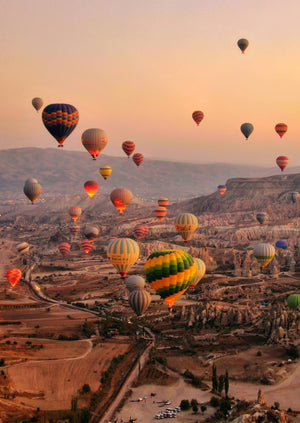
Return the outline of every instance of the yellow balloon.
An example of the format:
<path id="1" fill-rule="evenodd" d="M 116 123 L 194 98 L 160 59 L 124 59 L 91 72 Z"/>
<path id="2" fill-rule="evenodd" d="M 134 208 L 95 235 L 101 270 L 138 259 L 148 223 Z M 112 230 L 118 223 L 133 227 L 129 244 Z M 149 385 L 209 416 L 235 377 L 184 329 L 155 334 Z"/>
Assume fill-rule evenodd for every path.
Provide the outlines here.
<path id="1" fill-rule="evenodd" d="M 126 275 L 130 268 L 134 265 L 137 260 L 139 256 L 139 247 L 137 243 L 133 240 L 129 238 L 118 238 L 111 241 L 108 246 L 107 252 L 107 256 L 112 264 L 118 271 L 123 278 Z"/>
<path id="2" fill-rule="evenodd" d="M 100 175 L 106 180 L 110 175 L 112 172 L 112 168 L 109 166 L 102 166 L 99 170 Z"/>
<path id="3" fill-rule="evenodd" d="M 189 239 L 196 230 L 198 226 L 198 221 L 197 217 L 190 213 L 184 213 L 177 216 L 175 222 L 175 226 L 176 230 L 180 233 L 185 242 Z"/>

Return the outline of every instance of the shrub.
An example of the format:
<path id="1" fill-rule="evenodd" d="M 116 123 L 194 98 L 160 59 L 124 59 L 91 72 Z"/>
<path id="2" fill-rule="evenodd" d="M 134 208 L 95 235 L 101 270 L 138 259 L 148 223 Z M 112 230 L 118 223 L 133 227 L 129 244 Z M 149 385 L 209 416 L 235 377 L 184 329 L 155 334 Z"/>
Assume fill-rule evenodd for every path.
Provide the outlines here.
<path id="1" fill-rule="evenodd" d="M 180 404 L 180 407 L 182 411 L 185 411 L 189 409 L 190 407 L 190 405 L 189 400 L 182 400 Z"/>
<path id="2" fill-rule="evenodd" d="M 2 358 L 0 360 L 0 367 L 3 367 L 5 364 L 5 360 L 6 359 Z M 4 372 L 2 373 L 1 371 L 1 374 L 4 374 Z"/>
<path id="3" fill-rule="evenodd" d="M 220 400 L 216 397 L 212 396 L 210 400 L 210 405 L 213 407 L 218 407 L 220 404 Z"/>
<path id="4" fill-rule="evenodd" d="M 82 392 L 84 393 L 88 393 L 92 390 L 91 389 L 89 384 L 84 384 L 82 387 Z"/>

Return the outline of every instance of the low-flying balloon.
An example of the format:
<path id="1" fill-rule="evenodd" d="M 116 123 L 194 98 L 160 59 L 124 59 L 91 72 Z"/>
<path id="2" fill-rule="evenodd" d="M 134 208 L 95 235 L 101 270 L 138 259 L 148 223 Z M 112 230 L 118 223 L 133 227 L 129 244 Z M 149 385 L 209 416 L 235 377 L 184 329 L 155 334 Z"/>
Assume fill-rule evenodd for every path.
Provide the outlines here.
<path id="1" fill-rule="evenodd" d="M 133 195 L 131 191 L 127 189 L 123 188 L 116 188 L 111 192 L 110 197 L 111 200 L 121 215 L 122 215 L 124 211 L 130 203 L 132 201 Z"/>
<path id="2" fill-rule="evenodd" d="M 69 227 L 69 229 L 71 233 L 74 237 L 75 239 L 76 235 L 80 232 L 80 227 L 79 225 L 71 224 Z"/>
<path id="3" fill-rule="evenodd" d="M 129 238 L 117 238 L 109 243 L 107 250 L 107 256 L 113 265 L 123 278 L 127 273 L 137 260 L 139 256 L 139 247 L 136 241 Z"/>
<path id="4" fill-rule="evenodd" d="M 275 131 L 277 132 L 280 137 L 281 139 L 286 132 L 287 132 L 288 126 L 284 123 L 278 123 L 275 127 Z"/>
<path id="5" fill-rule="evenodd" d="M 135 148 L 135 143 L 132 141 L 125 141 L 124 143 L 123 141 L 122 148 L 123 150 L 128 157 L 128 159 L 133 152 L 134 152 Z"/>
<path id="6" fill-rule="evenodd" d="M 293 310 L 295 310 L 299 308 L 300 302 L 300 294 L 292 294 L 288 296 L 287 301 L 288 307 Z"/>
<path id="7" fill-rule="evenodd" d="M 67 104 L 50 104 L 43 109 L 42 115 L 42 119 L 45 126 L 52 136 L 56 139 L 58 143 L 58 147 L 62 147 L 65 140 L 73 131 L 76 127 L 79 120 L 79 115 L 78 111 L 74 106 Z"/>
<path id="8" fill-rule="evenodd" d="M 97 238 L 99 234 L 99 228 L 96 226 L 87 225 L 84 229 L 84 234 L 88 240 L 93 240 Z"/>
<path id="9" fill-rule="evenodd" d="M 91 251 L 93 247 L 93 242 L 88 239 L 84 239 L 83 241 L 82 239 L 81 246 L 82 248 L 86 254 L 89 254 L 90 250 Z"/>
<path id="10" fill-rule="evenodd" d="M 11 268 L 13 269 L 9 269 L 6 273 L 6 277 L 13 288 L 14 287 L 18 284 L 22 276 L 22 272 L 20 269 L 16 268 Z"/>
<path id="11" fill-rule="evenodd" d="M 240 49 L 242 53 L 244 53 L 249 44 L 249 41 L 246 39 L 242 38 L 237 41 L 237 44 Z"/>
<path id="12" fill-rule="evenodd" d="M 256 214 L 256 218 L 258 222 L 262 225 L 266 221 L 268 217 L 267 213 L 263 212 L 259 212 Z"/>
<path id="13" fill-rule="evenodd" d="M 112 168 L 110 166 L 104 165 L 106 166 L 102 166 L 99 170 L 100 175 L 106 180 L 110 175 L 112 172 Z"/>
<path id="14" fill-rule="evenodd" d="M 182 213 L 177 216 L 174 224 L 176 229 L 180 234 L 185 242 L 189 241 L 188 240 L 196 230 L 198 226 L 198 220 L 196 216 L 190 213 Z"/>
<path id="15" fill-rule="evenodd" d="M 58 248 L 63 257 L 65 257 L 69 252 L 71 248 L 70 244 L 66 242 L 63 242 L 58 245 Z"/>
<path id="16" fill-rule="evenodd" d="M 134 289 L 130 294 L 128 298 L 128 301 L 130 306 L 137 316 L 140 316 L 144 314 L 150 305 L 151 301 L 151 297 L 149 293 L 144 289 Z"/>
<path id="17" fill-rule="evenodd" d="M 84 131 L 81 138 L 82 142 L 83 145 L 90 154 L 92 156 L 93 160 L 96 160 L 98 156 L 105 147 L 106 147 L 108 140 L 106 133 L 101 129 L 97 128 L 91 128 Z"/>
<path id="18" fill-rule="evenodd" d="M 84 183 L 84 188 L 87 193 L 91 199 L 94 195 L 95 195 L 98 190 L 99 186 L 97 182 L 95 181 L 88 181 Z"/>
<path id="19" fill-rule="evenodd" d="M 16 247 L 18 252 L 22 255 L 24 255 L 29 252 L 30 247 L 28 243 L 26 242 L 25 242 L 18 244 Z"/>
<path id="20" fill-rule="evenodd" d="M 155 214 L 160 221 L 164 219 L 163 218 L 167 215 L 167 211 L 166 207 L 160 206 L 159 206 L 154 210 Z"/>
<path id="21" fill-rule="evenodd" d="M 289 158 L 286 156 L 278 156 L 276 160 L 276 164 L 278 165 L 282 172 L 283 170 L 284 172 L 284 170 L 287 166 L 289 162 Z"/>
<path id="22" fill-rule="evenodd" d="M 293 203 L 296 203 L 299 197 L 299 193 L 297 192 L 293 192 L 292 191 L 291 196 Z"/>
<path id="23" fill-rule="evenodd" d="M 69 214 L 74 222 L 76 222 L 79 218 L 81 216 L 82 212 L 81 208 L 77 206 L 71 206 L 69 209 Z"/>
<path id="24" fill-rule="evenodd" d="M 41 193 L 42 192 L 42 188 L 41 186 L 36 179 L 32 178 L 25 180 L 25 184 L 23 189 L 24 193 L 32 203 L 33 204 L 37 199 Z"/>
<path id="25" fill-rule="evenodd" d="M 252 132 L 253 132 L 254 128 L 254 126 L 250 123 L 243 123 L 240 128 L 242 132 L 246 139 L 248 139 Z"/>
<path id="26" fill-rule="evenodd" d="M 141 239 L 145 237 L 149 230 L 149 228 L 148 226 L 144 224 L 142 224 L 135 226 L 135 228 L 133 230 L 134 234 L 137 239 Z"/>
<path id="27" fill-rule="evenodd" d="M 272 244 L 266 243 L 258 243 L 254 248 L 254 255 L 257 260 L 261 265 L 264 268 L 272 261 L 275 255 L 275 249 Z"/>
<path id="28" fill-rule="evenodd" d="M 275 245 L 275 247 L 280 248 L 286 250 L 288 247 L 287 241 L 283 240 L 278 240 Z"/>
<path id="29" fill-rule="evenodd" d="M 143 154 L 139 153 L 135 153 L 132 158 L 134 162 L 137 166 L 140 166 L 143 161 L 144 161 L 144 157 Z"/>
<path id="30" fill-rule="evenodd" d="M 126 281 L 126 287 L 129 292 L 131 292 L 136 289 L 144 289 L 145 287 L 145 280 L 143 277 L 136 275 L 132 275 L 128 277 Z"/>
<path id="31" fill-rule="evenodd" d="M 162 197 L 158 199 L 158 206 L 167 207 L 169 205 L 169 201 L 167 197 Z"/>
<path id="32" fill-rule="evenodd" d="M 198 125 L 200 124 L 204 117 L 204 115 L 202 111 L 195 111 L 192 113 L 192 117 L 193 119 L 196 123 Z"/>
<path id="33" fill-rule="evenodd" d="M 32 99 L 32 104 L 34 108 L 35 108 L 37 112 L 40 110 L 43 105 L 43 101 L 42 98 L 36 97 Z"/>
<path id="34" fill-rule="evenodd" d="M 188 288 L 194 281 L 196 273 L 196 264 L 191 255 L 184 251 L 180 250 L 163 250 L 152 253 L 148 258 L 145 264 L 145 271 L 146 279 L 157 294 L 161 296 L 171 308 L 174 304 L 174 303 Z"/>
<path id="35" fill-rule="evenodd" d="M 191 285 L 190 284 L 190 288 L 194 289 L 204 275 L 206 271 L 206 266 L 203 260 L 194 257 L 194 261 L 196 265 L 196 272 L 195 277 Z"/>
<path id="36" fill-rule="evenodd" d="M 219 185 L 217 188 L 221 196 L 222 196 L 226 193 L 227 189 L 226 185 Z"/>

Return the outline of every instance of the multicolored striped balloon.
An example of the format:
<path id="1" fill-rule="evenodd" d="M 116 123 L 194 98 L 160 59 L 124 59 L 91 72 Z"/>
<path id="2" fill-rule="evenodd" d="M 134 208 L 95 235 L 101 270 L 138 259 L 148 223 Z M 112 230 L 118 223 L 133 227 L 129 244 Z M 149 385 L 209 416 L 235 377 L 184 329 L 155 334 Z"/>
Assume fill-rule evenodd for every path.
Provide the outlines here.
<path id="1" fill-rule="evenodd" d="M 203 119 L 204 117 L 204 115 L 202 111 L 195 111 L 192 113 L 192 117 L 194 121 L 195 121 L 198 126 L 199 126 L 199 125 Z"/>
<path id="2" fill-rule="evenodd" d="M 137 166 L 140 166 L 143 161 L 144 161 L 144 157 L 143 154 L 139 153 L 135 153 L 132 158 L 134 162 Z"/>
<path id="3" fill-rule="evenodd" d="M 84 239 L 83 241 L 82 239 L 81 246 L 82 248 L 86 254 L 89 254 L 90 250 L 91 251 L 93 247 L 93 242 L 88 239 Z"/>
<path id="4" fill-rule="evenodd" d="M 91 199 L 94 195 L 95 195 L 98 190 L 99 186 L 97 182 L 95 181 L 88 181 L 84 183 L 84 188 L 87 193 Z"/>
<path id="5" fill-rule="evenodd" d="M 160 221 L 164 219 L 163 218 L 167 215 L 167 211 L 166 207 L 160 206 L 159 206 L 154 210 L 155 214 Z"/>
<path id="6" fill-rule="evenodd" d="M 254 255 L 257 260 L 261 265 L 263 268 L 267 266 L 273 259 L 275 255 L 275 249 L 272 244 L 266 243 L 260 243 L 255 246 L 253 251 Z"/>
<path id="7" fill-rule="evenodd" d="M 65 242 L 58 244 L 58 248 L 63 257 L 65 257 L 70 251 L 71 247 L 69 243 Z"/>
<path id="8" fill-rule="evenodd" d="M 92 156 L 93 160 L 96 160 L 98 156 L 101 152 L 106 146 L 108 142 L 108 139 L 106 134 L 102 129 L 96 128 L 92 128 L 84 131 L 81 138 L 82 142 L 83 145 L 90 154 Z"/>
<path id="9" fill-rule="evenodd" d="M 138 225 L 133 229 L 134 235 L 135 235 L 137 239 L 141 239 L 145 237 L 149 230 L 149 227 L 147 225 L 143 224 L 139 225 Z"/>
<path id="10" fill-rule="evenodd" d="M 139 247 L 136 241 L 129 238 L 118 238 L 110 242 L 108 246 L 107 253 L 107 257 L 123 278 L 127 273 L 131 267 L 135 264 L 139 256 Z"/>
<path id="11" fill-rule="evenodd" d="M 59 143 L 58 147 L 62 147 L 65 140 L 73 131 L 76 127 L 78 123 L 79 119 L 79 115 L 78 111 L 74 106 L 67 104 L 50 104 L 43 109 L 42 115 L 42 119 L 44 124 L 46 128 L 50 133 L 57 141 Z"/>
<path id="12" fill-rule="evenodd" d="M 181 250 L 162 250 L 153 253 L 149 256 L 145 264 L 145 274 L 147 280 L 155 291 L 159 295 L 166 301 L 170 308 L 173 306 L 175 301 L 183 294 L 194 281 L 196 273 L 196 264 L 192 256 L 186 252 Z"/>
<path id="13" fill-rule="evenodd" d="M 16 247 L 18 252 L 22 255 L 24 255 L 29 252 L 30 247 L 28 243 L 26 242 L 25 242 L 18 244 Z"/>
<path id="14" fill-rule="evenodd" d="M 279 156 L 278 158 L 277 156 L 276 162 L 279 167 L 281 170 L 282 171 L 286 168 L 289 162 L 289 158 L 286 156 Z"/>
<path id="15" fill-rule="evenodd" d="M 163 207 L 167 207 L 169 205 L 169 201 L 167 197 L 162 197 L 158 199 L 158 205 Z"/>
<path id="16" fill-rule="evenodd" d="M 6 272 L 6 277 L 13 288 L 14 287 L 18 284 L 22 276 L 22 272 L 20 269 L 16 268 L 12 268 Z"/>
<path id="17" fill-rule="evenodd" d="M 72 235 L 73 233 L 74 237 L 74 239 L 79 232 L 80 232 L 80 227 L 79 225 L 75 225 L 73 224 L 69 226 L 69 229 Z"/>
<path id="18" fill-rule="evenodd" d="M 280 137 L 281 139 L 286 132 L 287 132 L 288 126 L 284 123 L 278 123 L 275 127 L 275 131 L 277 132 Z"/>
<path id="19" fill-rule="evenodd" d="M 125 141 L 124 143 L 123 141 L 122 148 L 123 150 L 128 157 L 128 159 L 133 152 L 134 152 L 135 148 L 135 143 L 132 141 Z"/>
<path id="20" fill-rule="evenodd" d="M 198 226 L 198 220 L 196 216 L 190 213 L 184 213 L 177 216 L 174 224 L 176 229 L 180 234 L 185 242 L 189 241 L 188 240 L 191 236 L 196 230 Z"/>

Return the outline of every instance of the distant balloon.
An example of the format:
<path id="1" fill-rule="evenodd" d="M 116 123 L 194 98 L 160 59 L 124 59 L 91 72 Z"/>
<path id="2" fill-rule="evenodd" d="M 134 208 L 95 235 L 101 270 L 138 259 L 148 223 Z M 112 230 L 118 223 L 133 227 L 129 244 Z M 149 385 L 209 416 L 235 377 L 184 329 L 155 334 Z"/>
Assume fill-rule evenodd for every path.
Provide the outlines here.
<path id="1" fill-rule="evenodd" d="M 72 224 L 72 225 L 69 226 L 70 231 L 72 235 L 74 235 L 75 238 L 76 236 L 80 231 L 80 226 Z"/>
<path id="2" fill-rule="evenodd" d="M 151 301 L 151 297 L 149 293 L 144 289 L 134 289 L 130 294 L 128 300 L 130 306 L 138 317 L 144 314 L 150 305 Z"/>
<path id="3" fill-rule="evenodd" d="M 57 141 L 59 143 L 58 147 L 62 147 L 65 140 L 73 131 L 76 127 L 79 120 L 79 114 L 77 110 L 74 106 L 67 104 L 50 104 L 43 109 L 42 115 L 42 119 L 44 124 L 46 128 L 50 133 Z"/>
<path id="4" fill-rule="evenodd" d="M 288 307 L 293 310 L 299 309 L 300 301 L 300 294 L 292 294 L 288 296 L 287 301 Z"/>
<path id="5" fill-rule="evenodd" d="M 140 276 L 136 275 L 132 275 L 128 277 L 126 281 L 126 286 L 127 290 L 131 292 L 136 289 L 144 289 L 146 284 L 144 278 Z"/>
<path id="6" fill-rule="evenodd" d="M 284 123 L 278 123 L 275 127 L 275 131 L 277 132 L 280 137 L 281 139 L 286 132 L 287 132 L 288 126 Z"/>
<path id="7" fill-rule="evenodd" d="M 108 246 L 107 251 L 107 256 L 110 261 L 120 274 L 123 278 L 127 273 L 137 260 L 139 256 L 139 247 L 136 241 L 129 238 L 118 238 L 118 239 L 111 241 Z"/>
<path id="8" fill-rule="evenodd" d="M 196 264 L 191 255 L 184 251 L 180 250 L 163 250 L 161 251 L 156 251 L 149 256 L 145 264 L 145 273 L 147 281 L 156 292 L 159 295 L 166 301 L 170 308 L 173 306 L 175 301 L 183 294 L 194 281 L 196 273 Z"/>
<path id="9" fill-rule="evenodd" d="M 192 113 L 192 117 L 193 119 L 196 123 L 198 125 L 200 124 L 204 117 L 204 115 L 202 111 L 195 111 Z"/>
<path id="10" fill-rule="evenodd" d="M 90 250 L 91 251 L 93 247 L 93 242 L 88 239 L 84 239 L 83 241 L 82 239 L 81 246 L 82 248 L 86 254 L 89 254 Z"/>
<path id="11" fill-rule="evenodd" d="M 237 43 L 238 46 L 242 52 L 243 54 L 244 52 L 248 46 L 249 45 L 249 41 L 247 39 L 241 38 L 243 39 L 239 39 Z"/>
<path id="12" fill-rule="evenodd" d="M 69 213 L 73 221 L 76 222 L 79 218 L 81 216 L 82 212 L 81 208 L 77 206 L 73 206 L 69 208 Z"/>
<path id="13" fill-rule="evenodd" d="M 267 266 L 273 259 L 275 255 L 275 249 L 272 244 L 266 243 L 258 243 L 254 248 L 254 255 L 263 268 Z"/>
<path id="14" fill-rule="evenodd" d="M 195 277 L 191 285 L 190 284 L 190 288 L 194 289 L 198 283 L 202 278 L 204 275 L 206 271 L 206 266 L 203 260 L 193 257 L 195 258 L 193 258 L 196 265 L 196 272 Z"/>
<path id="15" fill-rule="evenodd" d="M 88 240 L 93 240 L 97 238 L 99 234 L 99 228 L 96 226 L 91 226 L 89 225 L 84 228 L 84 234 Z"/>
<path id="16" fill-rule="evenodd" d="M 226 193 L 227 189 L 226 185 L 220 185 L 217 187 L 220 194 L 222 196 Z"/>
<path id="17" fill-rule="evenodd" d="M 26 242 L 25 242 L 18 244 L 16 247 L 18 252 L 22 255 L 24 255 L 29 252 L 30 247 L 28 243 Z"/>
<path id="18" fill-rule="evenodd" d="M 112 172 L 112 168 L 109 166 L 102 166 L 99 170 L 99 172 L 101 175 L 105 180 L 109 177 Z"/>
<path id="19" fill-rule="evenodd" d="M 263 212 L 259 212 L 256 214 L 256 218 L 258 222 L 262 225 L 266 221 L 268 217 L 267 213 Z"/>
<path id="20" fill-rule="evenodd" d="M 169 205 L 169 201 L 168 198 L 164 197 L 162 197 L 158 199 L 158 206 L 166 207 Z"/>
<path id="21" fill-rule="evenodd" d="M 132 201 L 133 195 L 131 191 L 127 189 L 123 188 L 116 188 L 111 192 L 110 197 L 112 202 L 115 206 L 121 215 L 122 215 L 124 211 L 130 203 Z"/>
<path id="22" fill-rule="evenodd" d="M 63 257 L 65 257 L 69 252 L 71 248 L 70 244 L 66 242 L 65 242 L 58 244 L 58 248 Z"/>
<path id="23" fill-rule="evenodd" d="M 133 230 L 134 234 L 137 239 L 141 239 L 145 237 L 149 230 L 149 227 L 147 225 L 143 224 L 139 225 L 137 225 Z"/>
<path id="24" fill-rule="evenodd" d="M 128 157 L 128 159 L 133 152 L 134 152 L 135 148 L 135 143 L 132 141 L 125 141 L 124 143 L 123 141 L 122 148 L 123 150 Z"/>
<path id="25" fill-rule="evenodd" d="M 166 207 L 161 206 L 157 206 L 155 210 L 155 214 L 160 221 L 164 219 L 163 218 L 167 215 L 167 211 Z"/>
<path id="26" fill-rule="evenodd" d="M 296 203 L 299 197 L 299 193 L 297 192 L 293 192 L 292 191 L 291 196 L 293 203 Z"/>
<path id="27" fill-rule="evenodd" d="M 280 248 L 286 250 L 288 246 L 287 241 L 283 240 L 278 240 L 275 245 L 275 247 Z"/>
<path id="28" fill-rule="evenodd" d="M 99 186 L 97 182 L 95 181 L 88 181 L 84 183 L 84 188 L 87 193 L 91 199 L 94 195 L 95 195 L 98 190 Z"/>
<path id="29" fill-rule="evenodd" d="M 14 287 L 18 284 L 22 276 L 22 272 L 20 269 L 16 268 L 12 268 L 6 272 L 6 277 L 13 288 Z"/>
<path id="30" fill-rule="evenodd" d="M 246 139 L 248 139 L 252 132 L 253 132 L 254 128 L 254 126 L 250 123 L 243 123 L 240 128 L 242 132 Z"/>
<path id="31" fill-rule="evenodd" d="M 101 129 L 96 128 L 92 128 L 84 131 L 81 138 L 82 142 L 83 145 L 90 154 L 92 156 L 93 160 L 96 160 L 98 156 L 101 152 L 106 146 L 108 142 L 108 139 L 106 133 Z"/>
<path id="32" fill-rule="evenodd" d="M 34 203 L 42 192 L 42 188 L 41 186 L 36 179 L 32 178 L 25 180 L 25 184 L 23 189 L 24 193 L 32 203 Z"/>
<path id="33" fill-rule="evenodd" d="M 43 105 L 43 101 L 42 98 L 36 97 L 32 99 L 32 104 L 34 108 L 35 108 L 37 112 L 40 110 Z"/>
<path id="34" fill-rule="evenodd" d="M 132 158 L 134 162 L 137 166 L 140 166 L 143 161 L 144 161 L 144 157 L 143 154 L 139 153 L 135 153 Z"/>
<path id="35" fill-rule="evenodd" d="M 289 162 L 289 158 L 286 156 L 279 156 L 278 158 L 277 156 L 276 162 L 279 167 L 281 170 L 282 171 L 286 168 Z"/>
<path id="36" fill-rule="evenodd" d="M 184 213 L 177 216 L 174 224 L 176 229 L 180 234 L 185 242 L 189 241 L 188 240 L 191 236 L 196 230 L 198 226 L 198 221 L 197 217 L 190 213 Z"/>

